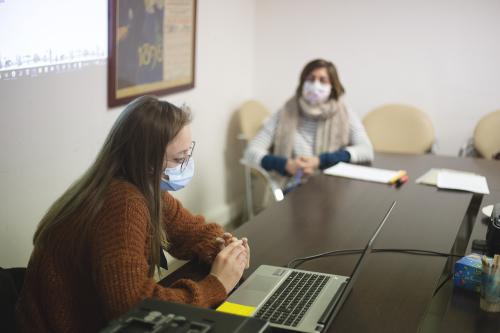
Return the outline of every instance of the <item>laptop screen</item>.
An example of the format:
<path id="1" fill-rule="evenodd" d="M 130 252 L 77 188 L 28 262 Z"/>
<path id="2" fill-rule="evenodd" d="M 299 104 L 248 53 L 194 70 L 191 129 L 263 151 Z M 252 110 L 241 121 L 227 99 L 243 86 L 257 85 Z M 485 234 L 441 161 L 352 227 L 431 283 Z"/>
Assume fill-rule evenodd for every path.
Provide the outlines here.
<path id="1" fill-rule="evenodd" d="M 365 255 L 371 252 L 374 241 L 380 232 L 385 223 L 396 204 L 396 201 L 393 201 L 390 207 L 379 224 L 377 228 L 370 239 L 367 243 L 354 268 L 349 281 L 346 287 L 342 292 L 338 302 L 336 303 L 335 308 L 329 317 L 325 327 L 329 327 L 331 323 L 335 317 L 350 293 L 355 282 L 360 274 L 361 268 L 367 256 Z"/>

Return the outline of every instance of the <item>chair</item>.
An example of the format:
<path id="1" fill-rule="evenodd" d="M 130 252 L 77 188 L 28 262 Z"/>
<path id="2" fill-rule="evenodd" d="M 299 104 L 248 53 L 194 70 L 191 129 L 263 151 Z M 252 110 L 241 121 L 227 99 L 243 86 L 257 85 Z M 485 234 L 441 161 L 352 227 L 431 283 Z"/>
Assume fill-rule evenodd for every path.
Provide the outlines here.
<path id="1" fill-rule="evenodd" d="M 15 332 L 15 305 L 24 280 L 26 268 L 10 268 L 8 269 L 0 268 L 0 331 L 5 332 Z"/>
<path id="2" fill-rule="evenodd" d="M 246 144 L 258 133 L 264 121 L 270 114 L 266 107 L 257 101 L 251 100 L 244 103 L 238 110 L 238 116 L 240 127 L 240 134 L 238 135 L 238 139 L 245 141 Z M 254 216 L 253 205 L 253 197 L 252 184 L 255 179 L 263 179 L 270 190 L 273 197 L 276 201 L 282 200 L 284 196 L 280 186 L 275 182 L 272 179 L 267 171 L 259 167 L 248 162 L 242 158 L 239 162 L 244 166 L 245 178 L 245 192 L 247 211 L 247 216 L 250 218 Z"/>
<path id="3" fill-rule="evenodd" d="M 487 159 L 492 159 L 494 155 L 500 152 L 500 110 L 498 110 L 488 114 L 481 118 L 475 128 L 473 136 L 474 147 L 481 155 L 483 157 Z"/>
<path id="4" fill-rule="evenodd" d="M 398 104 L 388 104 L 377 108 L 372 111 L 364 117 L 363 122 L 369 137 L 372 142 L 375 151 L 382 152 L 417 154 L 423 154 L 431 151 L 435 138 L 433 126 L 427 114 L 416 108 L 408 105 Z"/>

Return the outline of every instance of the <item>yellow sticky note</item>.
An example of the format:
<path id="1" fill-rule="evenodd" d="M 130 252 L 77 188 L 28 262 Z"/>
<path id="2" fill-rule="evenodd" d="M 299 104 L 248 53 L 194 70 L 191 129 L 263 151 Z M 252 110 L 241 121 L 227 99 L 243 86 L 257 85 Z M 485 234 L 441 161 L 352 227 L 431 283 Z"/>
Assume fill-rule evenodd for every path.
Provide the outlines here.
<path id="1" fill-rule="evenodd" d="M 238 304 L 229 302 L 225 302 L 219 306 L 216 310 L 222 312 L 248 317 L 254 312 L 255 308 L 255 307 Z"/>

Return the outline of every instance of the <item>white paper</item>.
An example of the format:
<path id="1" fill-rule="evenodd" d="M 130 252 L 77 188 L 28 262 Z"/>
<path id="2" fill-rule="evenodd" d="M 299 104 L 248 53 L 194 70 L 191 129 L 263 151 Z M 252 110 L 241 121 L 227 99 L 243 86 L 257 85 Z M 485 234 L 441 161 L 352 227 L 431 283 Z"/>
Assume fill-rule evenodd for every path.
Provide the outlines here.
<path id="1" fill-rule="evenodd" d="M 337 176 L 368 181 L 384 183 L 389 183 L 389 181 L 399 174 L 400 171 L 382 169 L 365 166 L 356 165 L 347 163 L 340 162 L 333 166 L 324 170 L 324 173 L 328 175 Z"/>
<path id="2" fill-rule="evenodd" d="M 470 175 L 474 173 L 448 169 L 432 168 L 429 170 L 424 174 L 415 180 L 415 183 L 421 184 L 432 185 L 436 186 L 437 184 L 437 179 L 439 172 L 452 172 L 457 174 L 461 174 Z"/>
<path id="3" fill-rule="evenodd" d="M 488 217 L 491 217 L 493 210 L 494 205 L 489 205 L 485 206 L 481 209 L 482 213 Z"/>
<path id="4" fill-rule="evenodd" d="M 467 173 L 461 173 L 445 171 L 439 171 L 437 179 L 437 186 L 440 188 L 461 190 L 484 194 L 489 194 L 489 191 L 486 178 L 483 176 Z"/>
<path id="5" fill-rule="evenodd" d="M 419 184 L 434 185 L 434 187 L 437 183 L 437 177 L 438 173 L 442 170 L 433 168 L 415 180 L 415 183 Z"/>

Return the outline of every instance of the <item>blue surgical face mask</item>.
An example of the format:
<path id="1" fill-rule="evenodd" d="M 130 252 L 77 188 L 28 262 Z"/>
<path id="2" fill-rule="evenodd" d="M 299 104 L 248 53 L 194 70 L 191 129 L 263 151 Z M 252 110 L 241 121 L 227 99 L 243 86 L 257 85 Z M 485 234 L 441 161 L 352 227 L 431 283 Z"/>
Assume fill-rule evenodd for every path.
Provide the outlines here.
<path id="1" fill-rule="evenodd" d="M 163 172 L 166 177 L 162 177 L 160 185 L 160 189 L 163 191 L 177 191 L 185 187 L 189 182 L 192 178 L 194 174 L 194 159 L 190 157 L 185 169 L 181 172 L 181 164 L 173 168 L 165 168 Z"/>

